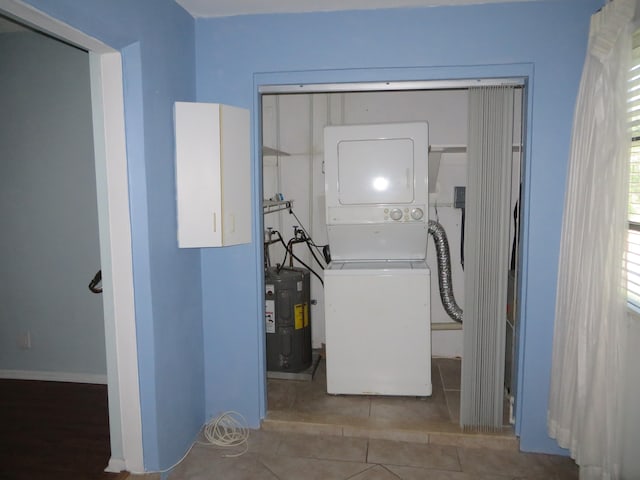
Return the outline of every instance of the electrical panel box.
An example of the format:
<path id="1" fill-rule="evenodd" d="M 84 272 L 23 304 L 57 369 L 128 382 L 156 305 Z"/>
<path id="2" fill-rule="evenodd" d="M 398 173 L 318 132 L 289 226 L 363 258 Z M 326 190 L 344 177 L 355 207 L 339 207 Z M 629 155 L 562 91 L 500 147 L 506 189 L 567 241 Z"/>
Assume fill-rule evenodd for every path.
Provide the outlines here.
<path id="1" fill-rule="evenodd" d="M 250 116 L 248 110 L 221 104 L 205 103 L 176 102 L 174 110 L 176 187 L 177 201 L 178 245 L 182 248 L 217 247 L 251 242 Z"/>
<path id="2" fill-rule="evenodd" d="M 454 208 L 463 209 L 465 208 L 466 186 L 454 186 Z"/>

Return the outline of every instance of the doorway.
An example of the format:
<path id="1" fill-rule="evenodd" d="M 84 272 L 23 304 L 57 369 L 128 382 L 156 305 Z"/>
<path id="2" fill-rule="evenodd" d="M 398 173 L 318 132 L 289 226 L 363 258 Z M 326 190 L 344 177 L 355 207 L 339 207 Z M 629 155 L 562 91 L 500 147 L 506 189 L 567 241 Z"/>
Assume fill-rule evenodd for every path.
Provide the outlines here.
<path id="1" fill-rule="evenodd" d="M 0 77 L 2 110 L 7 120 L 0 133 L 0 208 L 5 230 L 0 242 L 4 256 L 0 282 L 2 286 L 2 376 L 20 380 L 3 380 L 7 432 L 12 431 L 11 454 L 3 463 L 7 472 L 21 476 L 29 472 L 67 468 L 70 474 L 99 473 L 109 461 L 109 437 L 103 434 L 108 430 L 106 357 L 102 297 L 86 288 L 100 267 L 96 183 L 92 123 L 89 57 L 87 52 L 0 16 L 0 54 L 3 73 Z M 57 462 L 35 454 L 31 437 L 20 433 L 38 430 L 41 441 L 49 441 L 56 453 Z M 77 441 L 91 462 L 73 462 L 74 450 L 67 447 Z M 81 411 L 93 422 L 81 421 L 74 414 Z M 75 408 L 66 408 L 59 398 L 66 398 L 66 404 Z"/>
<path id="2" fill-rule="evenodd" d="M 111 454 L 107 470 L 117 472 L 126 469 L 133 472 L 143 472 L 141 421 L 137 361 L 130 226 L 124 121 L 122 60 L 117 51 L 97 40 L 17 0 L 0 0 L 0 12 L 14 20 L 28 25 L 56 38 L 85 49 L 89 52 L 94 143 L 101 265 L 103 276 L 104 325 L 107 363 L 107 383 L 109 395 L 109 411 Z M 128 366 L 119 369 L 118 365 Z"/>
<path id="3" fill-rule="evenodd" d="M 1 78 L 3 111 L 10 120 L 5 123 L 0 136 L 2 154 L 1 175 L 2 215 L 5 231 L 1 241 L 4 254 L 2 281 L 4 343 L 3 366 L 26 374 L 48 376 L 53 380 L 106 384 L 106 362 L 102 297 L 85 287 L 100 268 L 96 190 L 89 69 L 89 56 L 87 52 L 0 17 L 2 28 L 0 48 L 5 75 Z"/>
<path id="4" fill-rule="evenodd" d="M 278 87 L 261 89 L 263 196 L 266 205 L 278 199 L 290 202 L 285 208 L 275 211 L 265 207 L 264 230 L 279 231 L 286 242 L 293 236 L 296 228 L 304 228 L 314 245 L 321 247 L 328 243 L 325 220 L 323 162 L 323 127 L 329 125 L 410 121 L 428 121 L 430 134 L 429 183 L 429 218 L 437 221 L 444 227 L 449 240 L 454 294 L 464 309 L 463 230 L 464 211 L 455 202 L 455 187 L 466 186 L 467 100 L 468 85 L 442 82 L 435 86 L 425 82 L 420 86 L 399 83 L 378 88 L 365 84 L 330 86 L 310 86 L 304 93 L 295 93 L 295 88 Z M 455 428 L 459 423 L 460 391 L 461 386 L 460 365 L 463 355 L 462 328 L 451 321 L 441 303 L 435 272 L 437 261 L 431 240 L 427 249 L 427 262 L 432 271 L 431 292 L 431 307 L 434 396 L 426 399 L 375 397 L 366 399 L 328 396 L 322 385 L 324 372 L 321 363 L 313 382 L 267 379 L 267 420 L 303 419 L 307 423 L 315 422 L 328 428 L 376 422 L 372 415 L 382 419 L 396 418 L 398 430 L 412 430 L 420 421 L 427 431 L 437 425 Z M 513 144 L 512 207 L 517 208 L 522 160 L 523 90 L 522 85 L 517 90 Z M 322 285 L 317 276 L 311 275 L 311 307 L 312 347 L 322 353 L 324 340 L 324 302 Z M 516 314 L 506 318 L 508 334 L 505 343 L 505 425 L 511 425 L 514 419 L 509 406 L 515 393 L 511 388 L 516 370 L 513 366 Z M 295 247 L 302 261 L 322 273 L 320 264 L 303 245 Z M 276 244 L 269 247 L 270 260 L 273 265 L 285 259 L 285 248 Z M 517 289 L 511 284 L 510 308 L 514 306 Z M 517 226 L 514 222 L 510 227 L 512 239 L 517 240 Z M 514 268 L 511 278 L 518 278 Z"/>

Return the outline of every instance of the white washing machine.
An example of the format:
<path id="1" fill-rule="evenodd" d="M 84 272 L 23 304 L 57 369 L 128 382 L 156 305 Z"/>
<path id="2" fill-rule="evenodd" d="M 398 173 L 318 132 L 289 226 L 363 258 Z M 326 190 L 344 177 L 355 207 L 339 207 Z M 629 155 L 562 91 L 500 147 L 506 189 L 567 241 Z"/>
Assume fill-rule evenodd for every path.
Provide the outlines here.
<path id="1" fill-rule="evenodd" d="M 430 369 L 431 361 L 430 317 L 430 270 L 423 261 L 377 261 L 373 262 L 334 262 L 324 271 L 325 293 L 327 392 L 331 394 L 399 395 L 428 396 L 432 393 Z"/>
<path id="2" fill-rule="evenodd" d="M 332 262 L 324 272 L 327 369 L 327 392 L 333 394 L 400 395 L 431 396 L 430 272 L 425 262 L 428 234 L 428 125 L 424 122 L 325 127 L 325 184 L 327 229 Z"/>

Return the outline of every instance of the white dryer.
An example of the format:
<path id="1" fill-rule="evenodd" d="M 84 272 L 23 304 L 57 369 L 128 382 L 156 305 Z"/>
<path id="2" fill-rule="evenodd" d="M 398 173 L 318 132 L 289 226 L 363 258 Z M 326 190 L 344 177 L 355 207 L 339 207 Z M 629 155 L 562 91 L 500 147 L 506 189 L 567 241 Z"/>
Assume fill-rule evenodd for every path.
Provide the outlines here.
<path id="1" fill-rule="evenodd" d="M 336 126 L 325 128 L 325 183 L 327 228 L 332 262 L 324 272 L 327 369 L 327 392 L 334 394 L 400 395 L 431 396 L 430 271 L 425 262 L 428 231 L 428 125 L 424 122 Z"/>

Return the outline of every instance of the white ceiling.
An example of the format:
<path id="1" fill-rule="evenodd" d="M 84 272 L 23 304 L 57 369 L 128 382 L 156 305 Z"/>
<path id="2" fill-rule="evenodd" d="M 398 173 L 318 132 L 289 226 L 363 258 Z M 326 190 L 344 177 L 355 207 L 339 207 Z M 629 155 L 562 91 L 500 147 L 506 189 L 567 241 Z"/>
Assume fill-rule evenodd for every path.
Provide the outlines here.
<path id="1" fill-rule="evenodd" d="M 219 17 L 250 14 L 285 13 L 317 12 L 343 10 L 379 9 L 386 8 L 420 7 L 450 5 L 461 5 L 487 3 L 497 3 L 509 1 L 534 1 L 532 0 L 174 0 L 194 17 Z"/>

